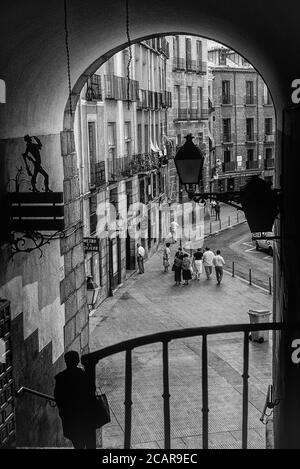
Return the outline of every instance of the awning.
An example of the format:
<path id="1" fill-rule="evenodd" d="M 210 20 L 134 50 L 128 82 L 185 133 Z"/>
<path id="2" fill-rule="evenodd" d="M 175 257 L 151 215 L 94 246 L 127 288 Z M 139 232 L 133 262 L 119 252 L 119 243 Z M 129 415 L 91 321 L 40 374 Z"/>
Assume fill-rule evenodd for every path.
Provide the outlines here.
<path id="1" fill-rule="evenodd" d="M 154 152 L 157 152 L 157 150 L 154 144 L 153 143 L 151 139 L 150 141 L 150 150 Z"/>

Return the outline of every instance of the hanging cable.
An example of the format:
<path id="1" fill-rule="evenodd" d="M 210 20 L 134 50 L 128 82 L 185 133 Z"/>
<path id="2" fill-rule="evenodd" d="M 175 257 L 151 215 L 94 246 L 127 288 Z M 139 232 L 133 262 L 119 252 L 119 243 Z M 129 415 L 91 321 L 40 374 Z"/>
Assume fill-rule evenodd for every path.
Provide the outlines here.
<path id="1" fill-rule="evenodd" d="M 128 42 L 129 54 L 129 59 L 127 65 L 127 99 L 128 111 L 130 108 L 130 68 L 132 60 L 131 40 L 130 36 L 129 27 L 130 29 L 129 20 L 129 0 L 126 0 L 126 33 Z"/>
<path id="2" fill-rule="evenodd" d="M 71 76 L 70 57 L 69 40 L 68 21 L 67 0 L 64 0 L 64 16 L 65 22 L 64 26 L 65 32 L 65 44 L 66 48 L 67 64 L 68 81 L 69 95 L 69 109 L 71 117 L 73 116 L 72 101 L 72 97 Z"/>

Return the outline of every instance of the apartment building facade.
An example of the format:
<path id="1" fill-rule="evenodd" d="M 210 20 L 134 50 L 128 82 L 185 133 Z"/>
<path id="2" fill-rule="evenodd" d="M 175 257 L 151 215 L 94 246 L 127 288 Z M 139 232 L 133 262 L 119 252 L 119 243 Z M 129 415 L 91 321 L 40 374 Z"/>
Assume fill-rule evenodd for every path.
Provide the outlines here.
<path id="1" fill-rule="evenodd" d="M 165 38 L 158 38 L 139 43 L 114 55 L 90 78 L 82 91 L 75 118 L 75 136 L 78 153 L 78 165 L 80 177 L 84 231 L 86 240 L 85 264 L 87 276 L 91 276 L 98 287 L 98 295 L 95 306 L 113 292 L 124 280 L 128 271 L 136 268 L 136 245 L 138 241 L 144 246 L 147 257 L 155 250 L 165 231 L 162 206 L 167 205 L 168 183 L 168 147 L 167 134 L 168 108 L 172 105 L 171 93 L 167 87 L 166 66 L 169 56 L 169 45 Z M 130 232 L 131 223 L 135 224 L 138 234 Z M 143 211 L 136 208 L 139 203 L 143 204 Z M 127 221 L 127 214 L 130 207 L 134 207 L 129 216 Z"/>
<path id="2" fill-rule="evenodd" d="M 170 59 L 167 64 L 167 85 L 172 91 L 173 96 L 172 105 L 168 112 L 169 116 L 168 127 L 168 135 L 173 141 L 176 149 L 185 143 L 184 137 L 188 134 L 192 134 L 194 138 L 193 142 L 203 151 L 205 158 L 204 163 L 203 176 L 204 188 L 206 188 L 209 177 L 209 151 L 212 141 L 212 135 L 209 124 L 208 87 L 207 52 L 207 40 L 200 37 L 181 35 L 177 35 L 172 37 L 168 37 L 170 44 Z"/>
<path id="3" fill-rule="evenodd" d="M 270 94 L 262 78 L 249 63 L 236 53 L 222 46 L 218 45 L 211 48 L 208 53 L 211 88 L 210 118 L 213 130 L 214 144 L 210 151 L 210 164 L 211 186 L 215 190 L 238 190 L 245 177 L 253 175 L 259 175 L 272 184 L 274 183 L 275 127 L 275 112 Z"/>

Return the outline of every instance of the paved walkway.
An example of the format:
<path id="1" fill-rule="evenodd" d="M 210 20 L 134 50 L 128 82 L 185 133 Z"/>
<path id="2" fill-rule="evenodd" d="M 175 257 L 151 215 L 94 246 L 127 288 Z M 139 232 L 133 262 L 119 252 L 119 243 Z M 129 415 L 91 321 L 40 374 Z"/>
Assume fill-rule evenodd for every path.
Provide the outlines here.
<path id="1" fill-rule="evenodd" d="M 174 287 L 173 273 L 163 273 L 160 251 L 145 263 L 145 275 L 134 274 L 116 293 L 114 297 L 107 299 L 90 319 L 91 336 L 90 345 L 92 351 L 128 339 L 157 332 L 181 328 L 248 322 L 248 309 L 264 308 L 271 309 L 272 298 L 267 294 L 225 273 L 222 285 L 218 287 L 214 278 L 208 281 L 203 276 L 200 282 L 193 281 L 189 286 Z M 209 448 L 241 448 L 243 338 L 241 334 L 224 334 L 208 338 L 209 356 Z M 170 367 L 171 421 L 172 448 L 201 448 L 202 417 L 201 412 L 201 338 L 171 341 L 169 355 Z M 161 344 L 155 344 L 137 349 L 133 352 L 133 387 L 132 448 L 163 448 L 163 434 L 162 363 Z M 250 342 L 249 419 L 249 448 L 265 448 L 265 427 L 259 420 L 268 385 L 271 381 L 271 341 L 260 344 Z M 99 362 L 97 369 L 97 377 L 110 402 L 113 421 L 103 428 L 103 444 L 105 448 L 123 448 L 124 430 L 124 388 L 125 354 L 119 354 Z"/>

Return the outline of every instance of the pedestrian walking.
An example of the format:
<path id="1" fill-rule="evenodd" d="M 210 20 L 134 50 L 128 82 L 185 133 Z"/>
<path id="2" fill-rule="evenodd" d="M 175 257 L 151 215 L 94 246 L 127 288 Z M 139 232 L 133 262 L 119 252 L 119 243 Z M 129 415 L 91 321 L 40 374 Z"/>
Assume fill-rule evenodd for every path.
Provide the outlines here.
<path id="1" fill-rule="evenodd" d="M 194 265 L 195 279 L 199 281 L 200 281 L 200 275 L 202 274 L 203 268 L 203 253 L 201 248 L 198 248 L 193 257 L 194 261 Z"/>
<path id="2" fill-rule="evenodd" d="M 174 259 L 174 263 L 172 269 L 174 271 L 175 277 L 175 281 L 176 285 L 180 285 L 181 283 L 182 269 L 182 265 L 183 255 L 182 248 L 179 247 L 178 250 L 175 255 Z"/>
<path id="3" fill-rule="evenodd" d="M 213 263 L 215 267 L 216 276 L 217 280 L 217 284 L 220 285 L 223 277 L 223 267 L 225 264 L 224 258 L 221 256 L 221 252 L 222 251 L 218 250 L 216 251 L 216 255 L 213 260 Z"/>
<path id="4" fill-rule="evenodd" d="M 211 213 L 211 217 L 213 215 L 215 210 L 216 202 L 213 198 L 210 202 Z"/>
<path id="5" fill-rule="evenodd" d="M 95 444 L 95 428 L 96 428 L 94 415 L 95 403 L 95 388 L 91 386 L 87 376 L 84 370 L 78 367 L 79 361 L 79 354 L 75 351 L 69 351 L 64 356 L 66 365 L 66 369 L 55 376 L 56 384 L 55 383 L 54 395 L 56 403 L 62 423 L 64 436 L 71 440 L 75 449 L 96 449 Z"/>
<path id="6" fill-rule="evenodd" d="M 143 247 L 138 243 L 137 246 L 137 261 L 139 270 L 139 274 L 143 274 L 144 272 L 144 263 L 145 251 Z"/>
<path id="7" fill-rule="evenodd" d="M 215 256 L 214 255 L 213 251 L 211 251 L 209 247 L 206 247 L 203 256 L 203 264 L 206 274 L 208 281 L 210 278 L 212 273 L 213 265 L 213 260 Z"/>
<path id="8" fill-rule="evenodd" d="M 163 253 L 163 260 L 164 272 L 168 272 L 169 271 L 170 261 L 171 252 L 170 249 L 170 243 L 166 243 Z"/>
<path id="9" fill-rule="evenodd" d="M 177 230 L 179 226 L 179 224 L 173 219 L 170 224 L 170 231 L 172 239 L 172 242 L 175 243 L 177 242 Z"/>
<path id="10" fill-rule="evenodd" d="M 215 208 L 216 220 L 220 220 L 220 208 L 221 208 L 219 203 L 218 200 L 215 206 Z"/>
<path id="11" fill-rule="evenodd" d="M 191 260 L 188 254 L 186 252 L 183 256 L 182 265 L 182 276 L 184 281 L 185 281 L 184 285 L 188 285 L 190 280 L 192 279 L 191 266 Z"/>

